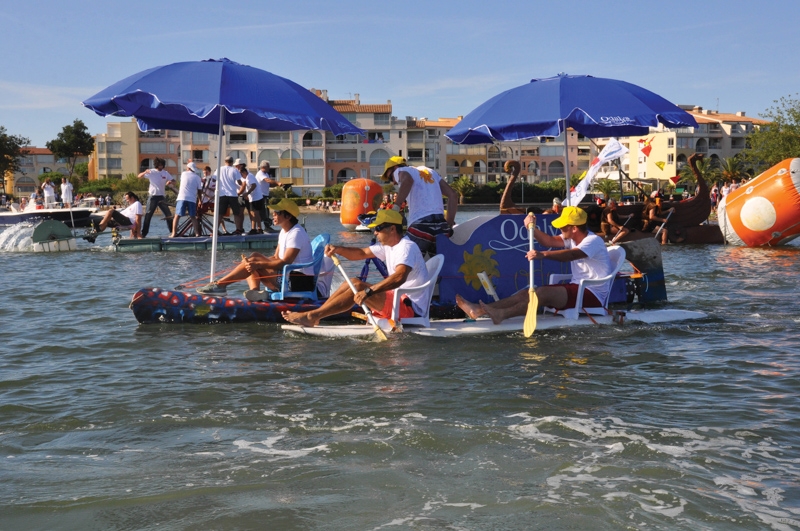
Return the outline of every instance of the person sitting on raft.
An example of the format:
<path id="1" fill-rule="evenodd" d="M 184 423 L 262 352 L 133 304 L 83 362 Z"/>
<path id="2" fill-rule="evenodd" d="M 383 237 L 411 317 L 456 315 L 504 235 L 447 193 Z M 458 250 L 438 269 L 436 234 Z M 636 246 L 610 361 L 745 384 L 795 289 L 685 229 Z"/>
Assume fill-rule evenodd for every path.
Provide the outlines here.
<path id="1" fill-rule="evenodd" d="M 673 207 L 666 211 L 667 217 L 663 211 L 660 197 L 655 197 L 654 201 L 646 199 L 643 211 L 643 232 L 659 233 L 658 232 L 662 225 L 666 225 L 668 221 L 668 215 L 676 210 Z M 668 230 L 661 230 L 660 240 L 662 245 L 666 244 L 668 240 Z"/>
<path id="2" fill-rule="evenodd" d="M 343 282 L 332 296 L 320 308 L 306 312 L 283 312 L 282 316 L 288 322 L 303 326 L 317 326 L 321 319 L 350 310 L 354 304 L 369 306 L 376 318 L 391 318 L 393 306 L 394 290 L 399 287 L 412 287 L 424 284 L 428 279 L 427 269 L 421 252 L 417 245 L 404 235 L 403 226 L 403 216 L 395 210 L 380 210 L 372 224 L 368 225 L 374 231 L 377 243 L 365 248 L 354 248 L 330 245 L 325 247 L 325 256 L 336 254 L 350 260 L 361 261 L 371 258 L 379 258 L 385 262 L 389 276 L 373 285 L 356 278 L 351 279 L 358 293 L 354 294 L 347 283 Z M 422 299 L 423 293 L 407 295 L 403 295 L 400 307 L 400 319 L 422 314 L 421 306 L 427 302 Z"/>
<path id="3" fill-rule="evenodd" d="M 106 212 L 96 229 L 97 233 L 103 232 L 109 225 L 113 228 L 116 227 L 126 227 L 130 226 L 130 237 L 133 239 L 142 239 L 141 231 L 143 211 L 143 207 L 135 193 L 129 191 L 124 194 L 124 199 L 128 205 L 125 209 L 118 211 L 112 208 Z M 92 238 L 97 237 L 94 234 Z M 94 238 L 89 241 L 94 241 Z"/>
<path id="4" fill-rule="evenodd" d="M 559 309 L 573 308 L 576 303 L 579 283 L 581 279 L 595 279 L 610 275 L 614 268 L 604 241 L 587 228 L 587 213 L 579 207 L 564 207 L 559 218 L 552 221 L 552 226 L 562 231 L 559 236 L 550 235 L 534 227 L 534 239 L 544 246 L 559 249 L 546 251 L 532 250 L 526 253 L 527 260 L 548 259 L 564 262 L 571 262 L 572 278 L 569 284 L 545 285 L 536 288 L 539 308 L 544 306 Z M 508 297 L 493 303 L 471 303 L 456 295 L 456 304 L 473 320 L 487 314 L 496 325 L 510 317 L 526 315 L 530 299 L 527 287 Z M 608 286 L 592 286 L 586 288 L 583 301 L 584 307 L 601 307 L 609 288 Z M 523 222 L 525 226 L 535 225 L 536 219 L 533 214 L 528 214 Z"/>
<path id="5" fill-rule="evenodd" d="M 217 281 L 198 288 L 197 292 L 202 294 L 223 295 L 227 293 L 227 286 L 246 279 L 249 287 L 243 294 L 249 301 L 263 301 L 268 299 L 268 292 L 258 290 L 262 283 L 270 291 L 280 291 L 279 277 L 285 265 L 297 262 L 309 264 L 313 259 L 309 237 L 305 230 L 299 223 L 299 206 L 291 200 L 285 198 L 273 206 L 271 211 L 273 224 L 281 228 L 278 240 L 278 245 L 272 257 L 255 252 L 245 258 L 228 274 Z M 310 291 L 314 289 L 314 276 L 313 265 L 290 273 L 289 283 L 292 291 Z"/>
<path id="6" fill-rule="evenodd" d="M 625 238 L 630 232 L 626 225 L 629 220 L 633 217 L 633 213 L 628 215 L 625 223 L 622 223 L 617 208 L 617 204 L 616 200 L 610 198 L 605 209 L 602 213 L 601 225 L 602 231 L 608 239 L 613 239 L 616 241 Z"/>

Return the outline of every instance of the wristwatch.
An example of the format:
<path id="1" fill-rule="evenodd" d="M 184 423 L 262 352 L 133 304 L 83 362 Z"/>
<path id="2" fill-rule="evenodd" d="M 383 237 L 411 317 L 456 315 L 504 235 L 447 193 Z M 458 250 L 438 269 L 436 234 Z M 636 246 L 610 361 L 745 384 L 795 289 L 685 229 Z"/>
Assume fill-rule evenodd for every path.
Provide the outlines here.
<path id="1" fill-rule="evenodd" d="M 364 290 L 366 297 L 368 297 L 372 296 L 373 292 L 372 288 L 370 287 L 369 287 Z"/>

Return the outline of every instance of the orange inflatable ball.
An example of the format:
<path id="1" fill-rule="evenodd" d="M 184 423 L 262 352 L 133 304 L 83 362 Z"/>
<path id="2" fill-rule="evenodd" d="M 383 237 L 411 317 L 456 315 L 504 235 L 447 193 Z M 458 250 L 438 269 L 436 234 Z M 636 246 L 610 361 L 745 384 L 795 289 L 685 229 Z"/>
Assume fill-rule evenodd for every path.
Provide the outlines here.
<path id="1" fill-rule="evenodd" d="M 784 245 L 800 235 L 800 158 L 786 159 L 729 193 L 719 204 L 717 214 L 719 225 L 725 239 L 730 244 L 754 247 Z"/>
<path id="2" fill-rule="evenodd" d="M 341 224 L 349 230 L 354 230 L 360 223 L 358 219 L 359 215 L 364 214 L 370 211 L 377 211 L 380 205 L 383 193 L 381 184 L 370 179 L 358 178 L 346 182 L 343 188 L 342 193 L 340 216 Z"/>

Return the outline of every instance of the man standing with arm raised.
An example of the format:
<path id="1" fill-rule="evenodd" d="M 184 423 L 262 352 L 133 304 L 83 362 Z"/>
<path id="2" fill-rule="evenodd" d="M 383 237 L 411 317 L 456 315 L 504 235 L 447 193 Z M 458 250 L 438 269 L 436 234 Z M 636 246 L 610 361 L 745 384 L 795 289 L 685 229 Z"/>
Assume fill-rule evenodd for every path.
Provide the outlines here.
<path id="1" fill-rule="evenodd" d="M 394 208 L 398 211 L 400 206 L 407 200 L 409 209 L 408 218 L 408 237 L 418 245 L 423 254 L 436 255 L 436 235 L 441 234 L 451 235 L 458 206 L 458 195 L 435 170 L 422 166 L 416 168 L 407 166 L 405 158 L 395 156 L 386 161 L 383 176 L 383 181 L 392 181 L 399 186 Z M 443 194 L 447 199 L 447 217 L 444 216 Z"/>

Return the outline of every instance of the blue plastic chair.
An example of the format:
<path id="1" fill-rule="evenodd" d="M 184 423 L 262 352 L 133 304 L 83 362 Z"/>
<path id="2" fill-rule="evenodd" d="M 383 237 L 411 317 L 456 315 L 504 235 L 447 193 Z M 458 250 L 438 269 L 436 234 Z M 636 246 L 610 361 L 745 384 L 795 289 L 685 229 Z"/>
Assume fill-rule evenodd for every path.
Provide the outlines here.
<path id="1" fill-rule="evenodd" d="M 312 254 L 312 261 L 305 263 L 296 263 L 284 265 L 281 282 L 281 290 L 270 293 L 270 300 L 279 301 L 288 298 L 305 298 L 313 300 L 318 300 L 318 296 L 316 287 L 321 267 L 323 262 L 325 246 L 330 242 L 330 235 L 326 233 L 322 233 L 315 237 L 311 242 Z M 312 291 L 290 291 L 290 271 L 301 269 L 311 266 L 314 268 L 314 287 Z"/>

